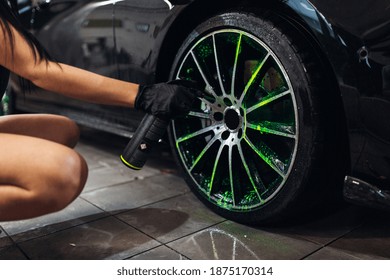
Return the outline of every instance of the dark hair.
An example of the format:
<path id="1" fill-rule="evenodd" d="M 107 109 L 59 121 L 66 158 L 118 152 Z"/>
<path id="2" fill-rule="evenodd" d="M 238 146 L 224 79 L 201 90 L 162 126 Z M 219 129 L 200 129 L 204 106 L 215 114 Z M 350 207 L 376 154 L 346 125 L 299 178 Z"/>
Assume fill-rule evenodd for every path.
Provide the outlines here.
<path id="1" fill-rule="evenodd" d="M 5 41 L 4 43 L 9 43 L 12 51 L 14 48 L 14 40 L 13 35 L 11 29 L 11 25 L 21 34 L 28 44 L 33 52 L 34 57 L 35 61 L 46 61 L 46 63 L 51 59 L 49 55 L 45 49 L 41 45 L 37 39 L 23 26 L 19 19 L 19 14 L 16 0 L 0 0 L 0 27 L 4 33 Z M 32 83 L 22 77 L 19 77 L 19 81 L 22 88 L 28 92 L 32 92 L 34 87 Z"/>
<path id="2" fill-rule="evenodd" d="M 33 51 L 34 57 L 37 60 L 49 60 L 50 56 L 33 35 L 28 31 L 27 31 L 19 20 L 19 14 L 16 0 L 0 0 L 0 25 L 7 41 L 8 39 L 12 50 L 14 42 L 13 37 L 10 26 L 11 25 L 20 33 L 29 45 Z"/>

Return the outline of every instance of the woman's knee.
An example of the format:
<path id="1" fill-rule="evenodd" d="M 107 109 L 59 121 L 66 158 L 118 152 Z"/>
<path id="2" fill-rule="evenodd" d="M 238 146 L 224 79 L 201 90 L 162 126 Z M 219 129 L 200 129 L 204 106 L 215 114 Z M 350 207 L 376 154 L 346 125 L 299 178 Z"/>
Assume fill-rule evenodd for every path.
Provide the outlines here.
<path id="1" fill-rule="evenodd" d="M 88 176 L 88 169 L 87 164 L 84 158 L 77 153 L 78 152 L 73 151 L 72 155 L 69 155 L 65 162 L 65 168 L 61 170 L 63 171 L 62 177 L 61 188 L 63 195 L 64 193 L 64 198 L 65 206 L 71 202 L 80 194 L 84 187 Z"/>
<path id="2" fill-rule="evenodd" d="M 79 154 L 72 150 L 72 151 L 62 158 L 54 173 L 46 182 L 47 186 L 41 189 L 40 193 L 37 193 L 37 196 L 41 195 L 40 199 L 43 204 L 45 204 L 49 212 L 59 211 L 67 206 L 79 196 L 85 185 L 88 175 L 88 169 L 86 161 Z"/>

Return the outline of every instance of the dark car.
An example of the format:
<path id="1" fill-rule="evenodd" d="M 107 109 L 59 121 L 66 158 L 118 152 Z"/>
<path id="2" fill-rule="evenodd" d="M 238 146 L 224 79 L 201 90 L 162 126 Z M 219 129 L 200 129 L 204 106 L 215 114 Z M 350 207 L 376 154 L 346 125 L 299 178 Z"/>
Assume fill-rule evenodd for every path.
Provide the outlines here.
<path id="1" fill-rule="evenodd" d="M 388 209 L 390 178 L 390 0 L 263 0 L 179 1 L 147 0 L 34 0 L 32 5 L 29 1 L 20 1 L 20 9 L 25 23 L 56 60 L 108 76 L 142 84 L 161 82 L 179 78 L 197 81 L 202 84 L 206 95 L 196 105 L 189 115 L 173 120 L 168 133 L 174 156 L 183 170 L 183 175 L 193 192 L 208 206 L 228 219 L 251 224 L 277 222 L 281 219 L 303 215 L 313 206 L 331 207 L 342 193 L 347 200 Z M 38 90 L 32 94 L 20 94 L 20 87 L 16 80 L 12 84 L 11 95 L 14 99 L 14 108 L 21 111 L 57 113 L 67 115 L 81 124 L 127 136 L 134 132 L 142 117 L 140 113 L 129 109 L 89 104 Z"/>

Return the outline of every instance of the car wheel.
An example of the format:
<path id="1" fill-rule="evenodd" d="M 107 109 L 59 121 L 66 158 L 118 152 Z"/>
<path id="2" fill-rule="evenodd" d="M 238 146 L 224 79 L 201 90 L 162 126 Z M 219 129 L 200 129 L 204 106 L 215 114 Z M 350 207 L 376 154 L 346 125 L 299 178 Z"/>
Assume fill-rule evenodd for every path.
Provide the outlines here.
<path id="1" fill-rule="evenodd" d="M 204 89 L 205 97 L 199 100 L 196 106 L 186 117 L 174 119 L 170 129 L 170 138 L 175 156 L 184 173 L 184 177 L 194 193 L 209 207 L 226 218 L 247 224 L 274 223 L 297 214 L 305 206 L 315 203 L 315 199 L 321 197 L 319 190 L 322 173 L 323 133 L 320 120 L 321 113 L 320 100 L 322 88 L 318 86 L 321 74 L 317 68 L 315 56 L 299 37 L 293 39 L 289 33 L 292 29 L 287 22 L 278 22 L 271 16 L 266 17 L 240 12 L 232 12 L 214 16 L 194 29 L 182 45 L 176 57 L 171 75 L 172 79 L 183 79 L 199 81 Z"/>

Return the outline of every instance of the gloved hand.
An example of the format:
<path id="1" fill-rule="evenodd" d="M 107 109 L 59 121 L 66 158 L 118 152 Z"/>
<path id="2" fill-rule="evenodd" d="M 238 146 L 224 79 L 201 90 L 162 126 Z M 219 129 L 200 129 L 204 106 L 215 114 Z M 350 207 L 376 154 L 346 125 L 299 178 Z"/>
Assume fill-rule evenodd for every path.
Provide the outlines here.
<path id="1" fill-rule="evenodd" d="M 196 82 L 184 80 L 176 80 L 166 83 L 161 83 L 149 85 L 140 85 L 138 93 L 135 100 L 135 108 L 160 117 L 173 118 L 188 113 L 192 107 L 197 97 L 202 97 L 203 94 Z"/>

